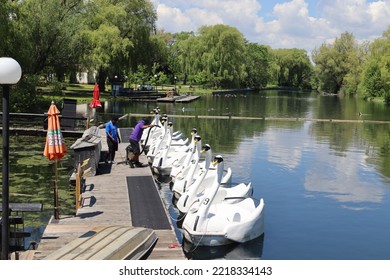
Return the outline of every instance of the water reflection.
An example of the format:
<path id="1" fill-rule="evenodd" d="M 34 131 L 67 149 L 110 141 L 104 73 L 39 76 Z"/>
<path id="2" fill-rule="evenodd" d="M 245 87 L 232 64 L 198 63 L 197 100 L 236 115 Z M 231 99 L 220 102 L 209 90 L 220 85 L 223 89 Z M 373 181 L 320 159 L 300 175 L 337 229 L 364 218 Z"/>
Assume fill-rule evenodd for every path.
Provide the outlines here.
<path id="1" fill-rule="evenodd" d="M 235 245 L 216 251 L 212 248 L 192 248 L 183 241 L 177 209 L 172 204 L 172 193 L 167 185 L 160 184 L 160 192 L 166 204 L 179 241 L 191 259 L 209 258 L 318 259 L 390 259 L 388 251 L 390 247 L 390 223 L 384 223 L 390 208 L 390 144 L 389 124 L 381 123 L 273 121 L 242 119 L 204 119 L 195 118 L 172 118 L 176 130 L 180 130 L 188 137 L 192 128 L 196 127 L 204 142 L 210 144 L 214 154 L 221 154 L 233 171 L 233 183 L 252 182 L 255 198 L 264 197 L 266 205 L 265 234 L 257 246 Z M 258 95 L 230 97 L 203 97 L 197 101 L 187 104 L 164 104 L 121 101 L 106 102 L 100 116 L 104 121 L 112 114 L 140 113 L 147 114 L 158 105 L 163 113 L 191 116 L 196 115 L 219 116 L 224 115 L 258 117 L 304 117 L 353 120 L 390 120 L 390 107 L 353 98 L 342 98 L 335 96 L 320 96 L 309 93 L 292 94 L 288 92 L 264 92 Z M 35 138 L 24 141 L 19 137 L 12 137 L 11 156 L 11 190 L 13 202 L 44 202 L 45 212 L 29 218 L 29 226 L 36 227 L 44 225 L 52 213 L 52 166 L 42 155 L 44 138 L 38 145 Z M 72 188 L 68 186 L 68 177 L 72 163 L 72 155 L 68 154 L 68 159 L 61 160 L 60 204 L 66 209 L 73 210 Z M 120 127 L 134 126 L 138 118 L 132 117 L 121 121 Z"/>
<path id="2" fill-rule="evenodd" d="M 371 150 L 371 154 L 367 154 L 366 150 L 370 148 L 372 144 L 365 141 L 355 141 L 360 138 L 360 132 L 348 138 L 347 128 L 344 132 L 343 136 L 347 141 L 339 139 L 336 144 L 332 139 L 320 137 L 320 142 L 315 134 L 314 137 L 306 137 L 318 125 L 306 122 L 300 127 L 287 128 L 275 127 L 270 126 L 257 142 L 262 142 L 266 151 L 266 158 L 268 162 L 276 165 L 286 172 L 303 172 L 304 183 L 304 187 L 307 191 L 325 194 L 329 198 L 334 199 L 340 202 L 361 202 L 380 203 L 386 193 L 387 187 L 383 185 L 381 177 L 377 175 L 376 166 L 370 163 L 369 159 L 375 156 Z M 240 154 L 247 159 L 253 157 L 254 149 L 239 147 Z M 331 125 L 327 135 L 334 134 Z M 251 146 L 256 147 L 255 142 L 251 142 Z M 339 145 L 348 142 L 344 147 Z M 342 123 L 337 126 L 343 126 Z"/>
<path id="3" fill-rule="evenodd" d="M 173 196 L 169 186 L 169 184 L 157 183 L 159 189 L 163 200 L 168 209 L 173 226 L 176 234 L 185 254 L 188 259 L 198 260 L 213 259 L 228 259 L 232 260 L 249 259 L 261 259 L 264 240 L 264 234 L 257 238 L 245 243 L 234 243 L 223 246 L 196 246 L 186 240 L 182 233 L 182 225 L 185 215 L 181 215 L 176 207 L 172 203 Z"/>
<path id="4" fill-rule="evenodd" d="M 188 259 L 197 260 L 221 259 L 232 260 L 252 260 L 261 259 L 263 247 L 264 238 L 264 234 L 254 239 L 244 243 L 233 243 L 228 245 L 220 246 L 196 246 L 184 239 L 183 240 L 182 244 L 185 255 Z"/>

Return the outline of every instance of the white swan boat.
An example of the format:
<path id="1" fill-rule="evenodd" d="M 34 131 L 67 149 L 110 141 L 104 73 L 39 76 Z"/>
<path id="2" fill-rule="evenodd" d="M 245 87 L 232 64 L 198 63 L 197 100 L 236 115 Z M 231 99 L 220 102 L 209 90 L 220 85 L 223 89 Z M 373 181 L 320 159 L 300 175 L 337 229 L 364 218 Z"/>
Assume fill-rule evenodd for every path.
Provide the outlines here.
<path id="1" fill-rule="evenodd" d="M 145 151 L 148 151 L 150 147 L 150 144 L 156 140 L 164 131 L 163 125 L 161 121 L 160 120 L 159 109 L 158 107 L 154 109 L 153 109 L 152 113 L 154 113 L 154 116 L 152 121 L 151 124 L 155 126 L 144 129 L 142 136 L 140 141 L 141 145 Z"/>
<path id="2" fill-rule="evenodd" d="M 197 155 L 196 150 L 196 142 L 200 140 L 200 136 L 197 135 L 197 129 L 193 128 L 191 132 L 192 138 L 188 151 L 186 153 L 185 157 L 183 157 L 173 162 L 172 161 L 172 166 L 170 175 L 172 184 L 175 182 L 176 177 L 184 172 L 188 171 L 188 168 L 192 159 L 194 155 Z"/>
<path id="3" fill-rule="evenodd" d="M 222 192 L 218 192 L 222 178 L 223 172 L 223 157 L 217 157 L 213 164 L 217 164 L 218 176 L 216 176 L 212 187 L 202 201 L 191 207 L 185 217 L 182 225 L 184 238 L 197 246 L 216 246 L 223 245 L 235 242 L 242 243 L 249 241 L 258 237 L 264 233 L 264 201 L 262 198 L 257 204 L 255 198 L 246 198 L 234 204 L 221 203 L 225 197 Z"/>
<path id="4" fill-rule="evenodd" d="M 202 144 L 201 137 L 197 134 L 194 139 L 195 148 L 192 153 L 191 159 L 187 166 L 178 173 L 171 188 L 173 195 L 173 204 L 175 205 L 177 201 L 183 193 L 187 190 L 187 186 L 193 182 L 193 178 L 197 170 L 199 170 L 199 166 L 200 156 Z"/>
<path id="5" fill-rule="evenodd" d="M 187 213 L 190 207 L 195 203 L 199 203 L 205 197 L 212 186 L 216 176 L 218 176 L 217 172 L 212 173 L 208 173 L 211 162 L 211 146 L 207 144 L 202 147 L 202 153 L 206 153 L 205 160 L 204 168 L 201 169 L 200 172 L 192 184 L 188 187 L 188 191 L 184 192 L 180 197 L 176 204 L 176 208 L 177 207 L 181 214 Z M 236 203 L 247 197 L 252 196 L 253 190 L 251 183 L 247 184 L 241 183 L 233 186 L 221 185 L 219 186 L 216 196 L 222 196 L 225 198 L 220 202 L 225 203 Z"/>
<path id="6" fill-rule="evenodd" d="M 152 164 L 154 159 L 158 152 L 164 148 L 172 146 L 173 149 L 179 149 L 188 144 L 189 141 L 187 137 L 184 141 L 181 137 L 182 137 L 182 133 L 180 132 L 174 136 L 173 135 L 174 133 L 172 127 L 172 122 L 168 122 L 166 115 L 162 119 L 163 129 L 163 133 L 157 137 L 153 139 L 150 144 L 149 149 L 147 153 L 147 157 L 150 164 Z"/>
<path id="7" fill-rule="evenodd" d="M 155 137 L 151 138 L 149 144 L 149 148 L 146 156 L 147 156 L 149 163 L 152 163 L 155 155 L 159 151 L 160 147 L 164 145 L 164 141 L 168 140 L 167 139 L 166 135 L 168 122 L 166 117 L 162 117 L 161 120 L 161 133 L 155 135 Z"/>
<path id="8" fill-rule="evenodd" d="M 170 176 L 173 167 L 183 162 L 189 152 L 193 151 L 193 144 L 194 136 L 196 133 L 196 129 L 191 131 L 192 140 L 190 145 L 183 144 L 182 146 L 177 145 L 175 146 L 171 145 L 172 141 L 171 136 L 170 138 L 170 133 L 172 133 L 172 124 L 169 122 L 168 127 L 170 130 L 167 136 L 167 141 L 165 142 L 165 146 L 160 149 L 154 157 L 153 161 L 151 165 L 152 169 L 154 173 L 160 176 Z"/>
<path id="9" fill-rule="evenodd" d="M 213 178 L 217 171 L 217 169 L 212 165 L 205 167 L 206 161 L 200 161 L 200 157 L 202 146 L 200 140 L 197 143 L 195 154 L 189 165 L 182 173 L 177 176 L 172 187 L 173 195 L 173 202 L 176 206 L 176 203 L 183 193 L 187 192 L 192 185 L 195 181 L 198 176 L 202 175 L 207 168 L 207 174 L 205 174 L 205 181 L 208 178 Z M 231 168 L 228 168 L 224 173 L 222 179 L 221 184 L 231 184 L 232 172 Z M 211 147 L 210 152 L 211 154 Z"/>

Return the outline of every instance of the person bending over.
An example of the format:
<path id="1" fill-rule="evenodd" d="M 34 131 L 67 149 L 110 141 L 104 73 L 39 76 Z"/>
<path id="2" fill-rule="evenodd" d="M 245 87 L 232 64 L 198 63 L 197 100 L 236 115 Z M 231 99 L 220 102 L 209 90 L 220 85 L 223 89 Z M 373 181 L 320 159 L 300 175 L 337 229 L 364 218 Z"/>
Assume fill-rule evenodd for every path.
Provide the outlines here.
<path id="1" fill-rule="evenodd" d="M 132 166 L 141 167 L 145 166 L 143 164 L 139 162 L 139 157 L 141 153 L 140 144 L 140 142 L 144 129 L 153 127 L 156 125 L 151 125 L 149 121 L 150 120 L 144 119 L 138 122 L 130 135 L 129 139 L 131 147 L 133 152 L 133 156 L 130 160 L 130 165 Z"/>

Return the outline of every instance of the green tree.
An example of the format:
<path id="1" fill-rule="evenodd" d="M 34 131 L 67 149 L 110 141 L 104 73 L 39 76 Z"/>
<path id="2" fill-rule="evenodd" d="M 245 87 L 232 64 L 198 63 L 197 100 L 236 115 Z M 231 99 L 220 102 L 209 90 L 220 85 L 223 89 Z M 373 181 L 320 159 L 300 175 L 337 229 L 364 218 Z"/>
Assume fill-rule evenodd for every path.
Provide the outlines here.
<path id="1" fill-rule="evenodd" d="M 274 62 L 272 67 L 273 71 L 274 78 L 279 86 L 282 86 L 298 88 L 310 88 L 310 79 L 312 71 L 312 66 L 309 58 L 305 50 L 299 49 L 293 48 L 295 49 L 281 49 L 273 50 L 273 58 Z"/>
<path id="2" fill-rule="evenodd" d="M 270 79 L 270 73 L 269 69 L 272 58 L 269 47 L 267 46 L 260 45 L 256 43 L 247 43 L 245 47 L 245 70 L 246 76 L 244 80 L 244 86 L 248 87 L 257 88 L 265 87 L 268 83 Z"/>
<path id="3" fill-rule="evenodd" d="M 107 77 L 111 77 L 114 75 L 122 76 L 131 71 L 136 71 L 138 65 L 142 64 L 152 66 L 152 56 L 149 55 L 151 50 L 150 35 L 155 29 L 156 14 L 150 1 L 146 0 L 96 0 L 92 1 L 88 1 L 87 8 L 88 19 L 86 32 L 90 41 L 91 47 L 84 57 L 84 64 L 94 69 L 98 70 L 98 78 L 100 90 L 104 90 L 105 81 Z"/>
<path id="4" fill-rule="evenodd" d="M 83 1 L 41 0 L 26 0 L 18 2 L 18 10 L 15 21 L 15 27 L 18 31 L 15 35 L 15 42 L 13 46 L 22 66 L 24 73 L 38 74 L 45 73 L 56 73 L 57 80 L 63 80 L 65 73 L 74 68 L 79 62 L 85 46 L 85 41 L 79 34 L 83 27 L 83 19 L 82 12 L 84 8 Z"/>
<path id="5" fill-rule="evenodd" d="M 344 86 L 354 87 L 357 85 L 348 85 L 346 78 L 349 73 L 354 77 L 358 74 L 350 72 L 356 70 L 358 61 L 357 56 L 359 54 L 358 45 L 352 33 L 344 32 L 346 33 L 341 34 L 340 38 L 337 38 L 333 44 L 324 44 L 313 51 L 312 58 L 315 65 L 315 73 L 317 76 L 317 80 L 319 83 L 317 86 L 319 90 L 335 93 L 339 93 Z"/>
<path id="6" fill-rule="evenodd" d="M 365 97 L 384 97 L 386 102 L 390 102 L 390 32 L 390 28 L 384 32 L 382 36 L 374 41 L 370 46 L 370 50 L 368 58 L 366 63 L 364 64 L 361 82 L 361 91 Z"/>
<path id="7" fill-rule="evenodd" d="M 0 41 L 0 56 L 10 56 L 14 57 L 14 55 L 11 55 L 12 51 L 12 38 L 11 34 L 13 33 L 12 26 L 12 22 L 15 20 L 13 8 L 10 1 L 6 0 L 0 0 L 0 33 L 2 37 Z"/>
<path id="8" fill-rule="evenodd" d="M 348 95 L 352 95 L 360 93 L 360 86 L 362 78 L 362 74 L 364 69 L 364 66 L 367 62 L 370 45 L 369 41 L 365 41 L 357 46 L 350 55 L 349 58 L 350 68 L 344 79 L 343 87 L 343 91 Z"/>
<path id="9" fill-rule="evenodd" d="M 202 57 L 205 52 L 206 54 L 206 46 L 202 42 L 198 36 L 189 36 L 186 40 L 180 41 L 176 43 L 178 47 L 178 62 L 181 72 L 183 76 L 183 83 L 187 83 L 188 80 L 191 85 L 196 81 L 196 77 L 201 73 L 205 76 Z M 202 84 L 207 83 L 207 79 L 202 79 Z"/>
<path id="10" fill-rule="evenodd" d="M 205 71 L 209 78 L 215 88 L 222 87 L 235 87 L 239 86 L 244 75 L 244 59 L 245 41 L 243 35 L 235 28 L 219 24 L 221 25 L 208 26 L 204 26 L 199 29 L 199 38 L 202 44 L 197 44 L 196 46 L 200 47 L 197 51 L 200 56 L 201 64 L 202 69 L 198 69 L 201 71 Z"/>

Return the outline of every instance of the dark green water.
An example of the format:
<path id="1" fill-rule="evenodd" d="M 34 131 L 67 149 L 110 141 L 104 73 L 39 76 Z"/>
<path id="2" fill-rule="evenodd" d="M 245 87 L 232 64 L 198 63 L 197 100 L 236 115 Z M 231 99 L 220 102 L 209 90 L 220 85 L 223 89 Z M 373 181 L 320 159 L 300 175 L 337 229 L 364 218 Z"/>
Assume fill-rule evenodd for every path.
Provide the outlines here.
<path id="1" fill-rule="evenodd" d="M 301 259 L 390 259 L 390 224 L 386 221 L 390 210 L 390 124 L 347 122 L 280 121 L 190 118 L 171 118 L 175 130 L 180 130 L 189 137 L 191 128 L 196 127 L 204 142 L 211 145 L 214 153 L 223 155 L 227 166 L 233 168 L 233 182 L 252 182 L 256 198 L 264 198 L 266 204 L 265 221 L 265 233 L 263 237 L 248 244 L 215 249 L 185 247 L 191 258 L 224 258 Z M 378 103 L 371 103 L 355 98 L 343 98 L 336 96 L 323 96 L 307 93 L 269 91 L 256 94 L 219 97 L 205 97 L 188 104 L 119 101 L 107 103 L 98 112 L 100 119 L 107 120 L 111 114 L 148 113 L 156 106 L 161 107 L 161 112 L 169 115 L 266 117 L 356 120 L 390 120 L 390 108 Z M 45 213 L 32 215 L 31 224 L 36 230 L 39 223 L 45 223 L 52 214 L 53 186 L 53 163 L 43 157 L 44 138 L 11 137 L 11 200 L 30 202 L 44 202 Z M 68 177 L 72 171 L 72 152 L 59 162 L 60 180 L 60 203 L 63 213 L 72 213 L 74 209 L 73 189 L 69 187 Z M 168 204 L 171 196 L 168 186 L 161 185 L 161 193 Z M 133 126 L 137 119 L 133 117 L 120 122 L 121 127 Z M 177 216 L 176 209 L 170 205 L 170 212 L 174 223 Z M 67 139 L 69 147 L 75 139 Z"/>

